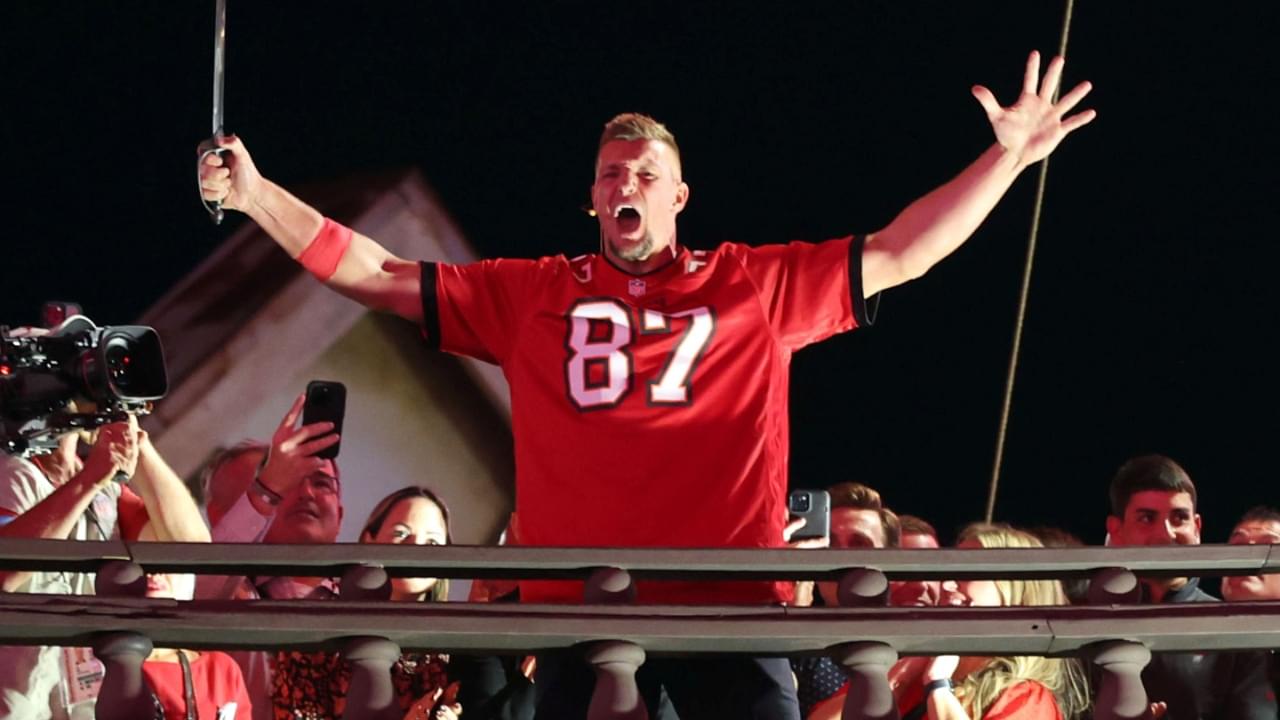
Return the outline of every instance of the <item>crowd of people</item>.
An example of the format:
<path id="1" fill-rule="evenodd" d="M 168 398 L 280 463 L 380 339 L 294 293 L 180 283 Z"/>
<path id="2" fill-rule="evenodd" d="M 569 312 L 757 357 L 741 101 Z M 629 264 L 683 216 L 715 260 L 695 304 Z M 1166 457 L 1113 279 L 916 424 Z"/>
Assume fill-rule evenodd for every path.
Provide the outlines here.
<path id="1" fill-rule="evenodd" d="M 1031 657 L 972 658 L 912 657 L 897 662 L 889 676 L 902 717 L 1065 718 L 1086 716 L 1097 691 L 1096 679 L 1080 660 Z M 1141 675 L 1156 715 L 1171 718 L 1277 718 L 1276 691 L 1280 686 L 1280 666 L 1271 652 L 1157 653 Z M 1104 522 L 1109 546 L 1199 545 L 1202 540 L 1197 488 L 1187 473 L 1174 459 L 1161 455 L 1143 455 L 1122 464 L 1110 482 L 1110 512 Z M 861 483 L 845 482 L 827 489 L 832 498 L 829 546 L 847 548 L 939 548 L 938 534 L 926 520 L 890 511 L 877 491 Z M 1086 604 L 1087 581 L 1030 580 L 900 581 L 890 583 L 888 602 L 894 606 L 1018 606 Z M 830 658 L 793 659 L 802 717 L 814 720 L 840 718 L 848 677 Z M 958 533 L 956 548 L 1079 547 L 1084 543 L 1062 529 L 974 523 Z M 1140 580 L 1142 603 L 1216 602 L 1195 577 L 1150 577 Z M 1280 541 L 1280 511 L 1262 505 L 1244 514 L 1225 541 L 1234 544 L 1270 544 Z M 1280 575 L 1224 577 L 1221 592 L 1228 602 L 1280 600 Z M 796 597 L 800 604 L 836 605 L 835 588 L 818 583 L 817 591 L 801 586 Z"/>
<path id="2" fill-rule="evenodd" d="M 499 364 L 511 384 L 517 478 L 510 541 L 533 546 L 781 547 L 787 544 L 788 371 L 795 350 L 875 321 L 878 293 L 919 277 L 967 241 L 1024 169 L 1048 156 L 1069 133 L 1094 119 L 1092 109 L 1069 115 L 1091 89 L 1086 82 L 1057 97 L 1065 62 L 1029 55 L 1018 100 L 1006 108 L 982 85 L 972 91 L 991 123 L 996 142 L 953 179 L 913 202 L 880 231 L 821 242 L 751 247 L 730 242 L 703 251 L 676 241 L 676 220 L 691 198 L 675 136 L 648 115 L 623 114 L 606 123 L 595 158 L 592 205 L 600 226 L 600 253 L 456 265 L 402 260 L 368 237 L 325 216 L 261 175 L 240 138 L 221 138 L 198 161 L 204 199 L 246 214 L 320 282 L 374 310 L 394 313 L 416 324 L 433 347 Z M 0 537 L 327 544 L 336 541 L 344 518 L 338 462 L 316 455 L 339 440 L 332 423 L 301 424 L 301 396 L 267 442 L 246 441 L 216 455 L 192 495 L 132 419 L 66 435 L 53 455 L 0 458 Z M 341 718 L 352 676 L 333 653 L 273 652 L 221 653 L 162 647 L 145 663 L 159 718 Z M 407 718 L 583 718 L 588 710 L 595 676 L 577 651 L 565 651 L 510 658 L 475 658 L 436 652 L 403 654 L 390 671 Z M 831 660 L 728 656 L 714 659 L 650 658 L 636 676 L 649 717 L 791 719 L 837 717 L 847 677 Z M 1087 669 L 1074 660 L 1036 657 L 905 658 L 890 674 L 903 716 L 940 719 L 1077 717 L 1087 713 L 1092 693 Z M 1153 713 L 1175 718 L 1275 718 L 1267 657 L 1245 653 L 1161 655 L 1146 671 Z M 1151 455 L 1124 465 L 1113 480 L 1108 531 L 1112 545 L 1200 542 L 1195 486 L 1172 460 Z M 92 705 L 93 674 L 83 653 L 55 648 L 0 648 L 0 715 L 16 718 L 73 718 Z M 834 487 L 830 546 L 937 548 L 937 535 L 925 520 L 892 513 L 869 487 L 850 483 Z M 451 539 L 446 499 L 414 481 L 381 501 L 361 526 L 361 543 L 444 544 Z M 640 582 L 636 602 L 672 604 L 833 604 L 834 587 L 778 582 Z M 328 599 L 342 591 L 334 579 L 309 577 L 200 577 L 153 575 L 147 591 L 158 598 Z M 904 605 L 1054 605 L 1069 601 L 1058 581 L 895 582 L 890 601 Z M 477 583 L 473 601 L 581 602 L 581 582 Z M 960 533 L 960 547 L 1030 547 L 1067 542 L 1058 533 L 977 524 Z M 94 579 L 87 573 L 7 572 L 2 576 L 4 592 L 91 593 Z M 1145 580 L 1149 602 L 1209 601 L 1194 578 Z M 440 602 L 448 595 L 444 579 L 396 579 L 390 598 L 396 602 Z M 1280 531 L 1274 512 L 1259 510 L 1242 521 L 1231 541 L 1260 543 Z M 1257 598 L 1274 589 L 1270 576 L 1229 580 L 1228 600 Z M 716 513 L 671 514 L 671 506 L 719 507 Z"/>
<path id="3" fill-rule="evenodd" d="M 204 469 L 193 494 L 172 472 L 146 436 L 131 422 L 65 438 L 56 453 L 28 460 L 4 455 L 0 534 L 11 537 L 39 519 L 60 533 L 65 524 L 29 511 L 41 496 L 69 502 L 80 483 L 99 476 L 97 495 L 66 535 L 85 540 L 118 536 L 136 542 L 174 538 L 190 542 L 333 543 L 338 537 L 343 515 L 338 465 L 307 454 L 334 441 L 326 425 L 299 426 L 300 397 L 268 443 L 246 442 L 216 453 Z M 221 653 L 157 647 L 142 667 L 156 700 L 156 718 L 320 719 L 342 717 L 352 673 L 338 653 L 293 651 Z M 904 657 L 888 675 L 902 718 L 1086 718 L 1097 686 L 1084 663 L 1075 659 L 1032 657 L 942 657 Z M 446 653 L 404 653 L 391 670 L 399 704 L 408 717 L 457 719 L 467 707 L 470 717 L 518 718 L 563 717 L 539 692 L 536 658 L 452 656 Z M 1280 667 L 1270 652 L 1156 653 L 1142 678 L 1158 713 L 1171 718 L 1275 718 Z M 1110 546 L 1201 543 L 1197 488 L 1183 468 L 1170 458 L 1149 454 L 1124 463 L 1110 483 L 1111 512 L 1104 522 Z M 73 660 L 78 649 L 0 647 L 0 705 L 8 718 L 85 718 L 94 705 Z M 831 487 L 830 533 L 824 538 L 791 543 L 795 548 L 914 548 L 923 552 L 940 547 L 938 533 L 924 518 L 892 512 L 875 488 L 846 481 Z M 887 602 L 894 606 L 1029 606 L 1083 603 L 1086 587 L 1067 588 L 1057 580 L 892 581 Z M 427 486 L 409 485 L 384 497 L 361 524 L 359 542 L 440 545 L 451 542 L 448 504 Z M 146 596 L 172 599 L 335 598 L 340 588 L 332 578 L 258 578 L 148 574 Z M 839 719 L 850 684 L 845 669 L 827 657 L 802 657 L 789 663 L 799 716 L 808 720 Z M 961 530 L 955 544 L 962 548 L 1071 546 L 1083 544 L 1062 530 L 976 523 Z M 91 593 L 88 573 L 6 573 L 5 592 Z M 1280 510 L 1258 506 L 1239 519 L 1226 541 L 1235 544 L 1280 543 Z M 1214 602 L 1194 578 L 1143 578 L 1144 603 Z M 1280 574 L 1224 577 L 1221 590 L 1227 602 L 1280 600 Z M 390 598 L 393 602 L 444 602 L 448 597 L 448 580 L 432 578 L 394 578 Z M 470 589 L 472 602 L 519 602 L 517 583 L 477 580 Z M 801 583 L 794 588 L 793 605 L 838 606 L 834 583 Z M 679 718 L 668 682 L 653 686 L 651 718 Z M 582 672 L 556 656 L 542 658 L 553 674 Z M 131 471 L 128 486 L 111 480 L 116 470 Z M 514 516 L 505 540 L 521 542 Z M 150 519 L 151 507 L 179 529 Z M 200 508 L 191 495 L 207 499 Z"/>

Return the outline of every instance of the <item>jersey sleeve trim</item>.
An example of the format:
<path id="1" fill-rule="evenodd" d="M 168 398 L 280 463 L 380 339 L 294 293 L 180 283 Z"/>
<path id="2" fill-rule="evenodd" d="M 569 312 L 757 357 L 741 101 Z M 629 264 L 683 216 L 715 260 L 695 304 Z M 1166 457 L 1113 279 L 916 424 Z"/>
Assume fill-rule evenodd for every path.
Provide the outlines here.
<path id="1" fill-rule="evenodd" d="M 423 314 L 422 328 L 425 342 L 431 349 L 439 350 L 441 345 L 439 310 L 437 283 L 438 268 L 436 262 L 420 262 L 421 269 L 420 290 Z"/>
<path id="2" fill-rule="evenodd" d="M 863 286 L 862 257 L 866 239 L 865 235 L 854 236 L 848 250 L 850 254 L 848 265 L 849 271 L 849 283 L 853 312 L 857 327 L 863 328 L 873 326 L 877 316 L 880 297 L 879 293 L 870 298 L 865 298 Z"/>

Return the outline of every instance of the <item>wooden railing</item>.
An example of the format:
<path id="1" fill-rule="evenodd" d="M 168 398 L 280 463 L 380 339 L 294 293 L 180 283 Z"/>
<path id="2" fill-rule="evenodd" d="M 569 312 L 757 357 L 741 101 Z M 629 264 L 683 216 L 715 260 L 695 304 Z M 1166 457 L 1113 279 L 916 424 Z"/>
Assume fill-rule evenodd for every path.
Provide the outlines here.
<path id="1" fill-rule="evenodd" d="M 0 595 L 0 644 L 92 646 L 108 667 L 98 718 L 133 718 L 145 696 L 140 667 L 152 645 L 200 649 L 330 649 L 343 652 L 353 664 L 354 678 L 346 719 L 396 717 L 386 702 L 390 665 L 403 649 L 515 654 L 579 647 L 598 675 L 593 717 L 641 718 L 633 675 L 648 654 L 787 656 L 828 654 L 849 669 L 853 678 L 844 718 L 896 717 L 886 673 L 899 655 L 1076 655 L 1102 668 L 1095 718 L 1142 718 L 1148 703 L 1138 674 L 1154 652 L 1249 650 L 1280 647 L 1280 603 L 1137 605 L 1139 576 L 1213 576 L 1280 572 L 1279 546 L 1250 546 L 973 550 L 698 550 L 448 547 L 343 544 L 289 546 L 0 540 L 0 569 L 97 571 L 98 596 Z M 961 608 L 891 608 L 884 605 L 889 579 L 1036 578 L 1090 577 L 1090 606 L 1067 607 Z M 757 579 L 838 581 L 841 608 L 627 605 L 631 579 Z M 227 575 L 342 576 L 342 598 L 332 601 L 175 601 L 143 598 L 145 571 Z M 588 602 L 581 605 L 389 603 L 389 577 L 583 579 Z"/>

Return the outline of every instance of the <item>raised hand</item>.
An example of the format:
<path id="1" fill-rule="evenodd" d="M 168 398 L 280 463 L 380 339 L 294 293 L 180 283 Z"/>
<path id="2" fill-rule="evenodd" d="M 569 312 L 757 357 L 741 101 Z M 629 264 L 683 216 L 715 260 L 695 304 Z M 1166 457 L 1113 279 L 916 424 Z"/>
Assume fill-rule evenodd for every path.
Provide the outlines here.
<path id="1" fill-rule="evenodd" d="M 1080 83 L 1054 103 L 1053 97 L 1060 83 L 1065 61 L 1061 56 L 1055 56 L 1049 64 L 1042 82 L 1039 77 L 1040 54 L 1033 50 L 1027 60 L 1022 91 L 1016 102 L 1011 107 L 1001 107 L 990 90 L 978 84 L 971 90 L 985 111 L 1000 145 L 1017 156 L 1022 165 L 1030 165 L 1049 155 L 1068 133 L 1092 121 L 1097 115 L 1092 108 L 1064 118 L 1093 88 L 1088 81 Z"/>
<path id="2" fill-rule="evenodd" d="M 783 530 L 782 534 L 784 543 L 790 548 L 795 549 L 809 549 L 826 548 L 830 546 L 830 542 L 829 537 L 824 537 L 810 538 L 792 541 L 792 537 L 794 533 L 803 528 L 808 522 L 803 518 L 796 518 L 789 521 Z"/>
<path id="3" fill-rule="evenodd" d="M 269 489 L 282 496 L 296 487 L 306 478 L 327 466 L 329 461 L 313 456 L 317 452 L 333 445 L 339 441 L 339 436 L 333 432 L 333 423 L 323 422 L 297 427 L 305 401 L 305 394 L 298 396 L 273 435 L 267 461 L 258 479 Z"/>
<path id="4" fill-rule="evenodd" d="M 203 198 L 208 202 L 220 201 L 223 207 L 244 211 L 248 208 L 254 196 L 264 181 L 248 152 L 237 136 L 218 138 L 218 146 L 227 152 L 202 154 L 203 160 L 199 167 L 200 181 Z"/>

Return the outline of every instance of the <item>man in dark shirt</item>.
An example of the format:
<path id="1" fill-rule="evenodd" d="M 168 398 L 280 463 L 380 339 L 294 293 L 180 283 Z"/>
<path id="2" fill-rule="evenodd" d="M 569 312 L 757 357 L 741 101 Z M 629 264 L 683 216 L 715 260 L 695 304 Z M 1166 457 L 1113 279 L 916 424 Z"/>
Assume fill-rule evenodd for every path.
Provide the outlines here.
<path id="1" fill-rule="evenodd" d="M 1141 675 L 1151 702 L 1166 702 L 1168 720 L 1276 720 L 1278 707 L 1267 680 L 1265 655 L 1257 652 L 1224 652 L 1216 653 L 1157 653 Z M 1119 469 L 1110 487 L 1111 513 L 1106 522 L 1111 546 L 1165 545 L 1170 544 L 1197 545 L 1201 542 L 1201 516 L 1196 512 L 1197 490 L 1185 470 L 1172 460 L 1155 454 L 1131 459 Z M 1198 588 L 1199 578 L 1146 578 L 1142 580 L 1144 603 L 1217 602 L 1216 598 Z"/>
<path id="2" fill-rule="evenodd" d="M 1228 540 L 1229 544 L 1280 544 L 1280 510 L 1271 507 L 1259 506 L 1248 511 L 1235 526 Z M 1229 602 L 1280 601 L 1280 574 L 1263 574 L 1247 576 L 1236 576 L 1223 578 L 1222 590 L 1224 598 Z M 1280 650 L 1274 649 L 1267 652 L 1267 674 L 1273 695 L 1280 685 Z"/>

